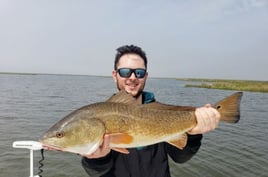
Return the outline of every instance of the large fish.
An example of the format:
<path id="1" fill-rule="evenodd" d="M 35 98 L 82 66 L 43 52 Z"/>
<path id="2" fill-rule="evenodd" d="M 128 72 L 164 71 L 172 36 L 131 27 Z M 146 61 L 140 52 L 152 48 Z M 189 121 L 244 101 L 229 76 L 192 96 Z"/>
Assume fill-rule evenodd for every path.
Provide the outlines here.
<path id="1" fill-rule="evenodd" d="M 45 148 L 76 153 L 83 155 L 88 155 L 94 152 L 102 144 L 104 135 L 109 133 L 110 137 L 110 142 L 109 146 L 114 150 L 124 153 L 128 153 L 128 148 L 150 145 L 161 142 L 166 142 L 181 149 L 185 147 L 187 140 L 186 132 L 196 126 L 195 107 L 184 107 L 164 104 L 157 102 L 139 105 L 134 97 L 124 91 L 120 91 L 105 102 L 96 103 L 88 105 L 74 111 L 52 126 L 39 140 Z M 242 96 L 242 92 L 238 92 L 220 101 L 213 106 L 220 112 L 221 120 L 233 123 L 239 122 L 240 116 L 240 101 Z"/>

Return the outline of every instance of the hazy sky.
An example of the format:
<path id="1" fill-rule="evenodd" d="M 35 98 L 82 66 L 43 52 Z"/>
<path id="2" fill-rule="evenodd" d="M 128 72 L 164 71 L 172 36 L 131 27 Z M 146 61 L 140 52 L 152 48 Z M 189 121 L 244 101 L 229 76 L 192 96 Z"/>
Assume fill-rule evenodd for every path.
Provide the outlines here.
<path id="1" fill-rule="evenodd" d="M 42 73 L 101 75 L 111 75 L 116 47 L 127 44 L 134 44 L 140 46 L 146 51 L 148 58 L 148 72 L 151 77 L 183 77 L 208 78 L 263 80 L 268 80 L 268 0 L 141 0 L 36 0 L 0 0 L 0 72 L 19 72 Z"/>

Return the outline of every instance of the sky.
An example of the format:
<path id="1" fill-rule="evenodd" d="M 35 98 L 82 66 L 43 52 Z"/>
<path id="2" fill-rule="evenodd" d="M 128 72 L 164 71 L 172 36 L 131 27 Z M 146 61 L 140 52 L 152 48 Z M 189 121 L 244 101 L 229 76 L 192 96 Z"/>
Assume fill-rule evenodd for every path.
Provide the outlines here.
<path id="1" fill-rule="evenodd" d="M 262 80 L 268 81 L 268 0 L 145 0 L 112 0 L 28 0 L 0 0 L 0 72 L 39 73 L 93 75 L 110 76 L 113 69 L 113 65 L 116 48 L 128 44 L 138 45 L 146 52 L 148 59 L 148 72 L 150 77 L 202 78 L 223 79 Z"/>

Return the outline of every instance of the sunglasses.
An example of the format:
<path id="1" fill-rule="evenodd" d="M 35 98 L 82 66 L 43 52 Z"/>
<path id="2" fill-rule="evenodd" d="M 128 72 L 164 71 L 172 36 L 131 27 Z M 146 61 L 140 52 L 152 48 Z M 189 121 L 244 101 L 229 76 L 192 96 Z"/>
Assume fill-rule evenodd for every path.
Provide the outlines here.
<path id="1" fill-rule="evenodd" d="M 120 77 L 127 78 L 129 78 L 132 74 L 134 72 L 136 78 L 144 78 L 146 73 L 146 69 L 139 68 L 135 69 L 127 68 L 119 68 L 121 69 L 117 69 L 118 74 L 119 72 Z"/>

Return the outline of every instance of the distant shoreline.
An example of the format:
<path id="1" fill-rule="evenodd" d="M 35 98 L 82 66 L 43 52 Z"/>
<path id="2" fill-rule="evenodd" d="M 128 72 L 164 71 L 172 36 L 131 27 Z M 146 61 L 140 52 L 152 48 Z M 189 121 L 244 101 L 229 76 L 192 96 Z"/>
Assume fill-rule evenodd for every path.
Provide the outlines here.
<path id="1" fill-rule="evenodd" d="M 215 79 L 195 78 L 174 78 L 177 80 L 192 82 L 184 85 L 187 87 L 204 88 L 211 89 L 232 90 L 242 91 L 259 92 L 268 93 L 268 81 L 247 80 L 235 80 L 219 79 Z M 107 77 L 112 77 L 110 76 L 93 75 L 71 74 L 63 74 L 43 73 L 26 73 L 6 72 L 0 72 L 0 74 L 15 75 L 60 75 L 81 76 L 86 76 Z M 152 77 L 150 78 L 155 78 L 164 79 L 168 77 L 162 77 L 164 78 L 158 77 Z M 173 78 L 168 78 L 171 79 Z"/>
<path id="2" fill-rule="evenodd" d="M 36 73 L 23 73 L 9 72 L 0 72 L 0 74 L 4 74 L 13 75 L 39 75 Z"/>
<path id="3" fill-rule="evenodd" d="M 189 84 L 186 84 L 185 87 L 190 87 L 203 88 L 212 89 L 231 90 L 244 91 L 255 92 L 259 92 L 268 93 L 268 81 L 264 81 L 244 80 L 235 80 L 215 79 L 201 79 L 181 78 L 177 78 L 177 80 L 179 80 L 192 82 L 194 83 Z M 198 84 L 195 83 L 194 82 L 198 82 Z"/>
<path id="4" fill-rule="evenodd" d="M 63 75 L 70 76 L 89 76 L 104 77 L 112 77 L 110 76 L 93 75 L 79 74 L 64 74 L 48 73 L 21 73 L 17 72 L 19 73 L 15 72 L 0 72 L 0 76 L 1 74 L 5 75 L 3 74 L 10 75 L 52 75 L 65 76 Z"/>

